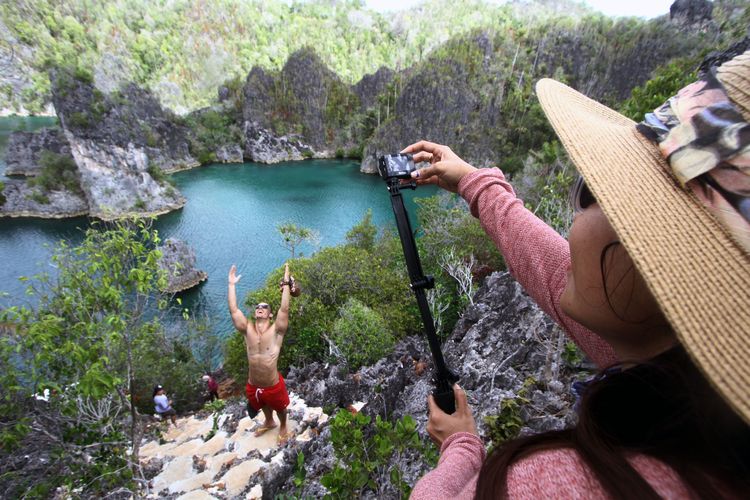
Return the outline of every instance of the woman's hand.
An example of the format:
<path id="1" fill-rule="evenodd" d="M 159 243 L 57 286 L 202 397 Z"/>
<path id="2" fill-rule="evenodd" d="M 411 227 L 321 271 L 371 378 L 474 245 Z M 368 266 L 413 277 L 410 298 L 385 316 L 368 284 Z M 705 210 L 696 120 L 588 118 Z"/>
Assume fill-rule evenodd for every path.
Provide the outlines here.
<path id="1" fill-rule="evenodd" d="M 414 171 L 411 175 L 418 185 L 433 184 L 452 192 L 457 192 L 459 181 L 467 174 L 477 169 L 463 160 L 447 146 L 424 141 L 420 141 L 405 148 L 401 153 L 412 153 L 415 163 L 430 161 L 430 166 Z"/>
<path id="2" fill-rule="evenodd" d="M 428 398 L 429 416 L 427 427 L 427 431 L 434 443 L 440 448 L 443 442 L 450 436 L 458 432 L 467 432 L 477 435 L 476 425 L 467 401 L 466 393 L 456 383 L 453 387 L 456 406 L 456 411 L 452 414 L 447 414 L 440 409 L 431 394 Z"/>

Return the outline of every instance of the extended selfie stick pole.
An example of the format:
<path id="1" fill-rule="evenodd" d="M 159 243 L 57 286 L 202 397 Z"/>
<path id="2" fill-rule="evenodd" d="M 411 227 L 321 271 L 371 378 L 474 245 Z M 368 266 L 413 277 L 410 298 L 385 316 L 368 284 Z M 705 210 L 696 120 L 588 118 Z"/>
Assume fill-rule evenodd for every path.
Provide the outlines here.
<path id="1" fill-rule="evenodd" d="M 432 276 L 424 276 L 414 238 L 404 204 L 400 188 L 405 187 L 416 189 L 416 183 L 401 185 L 398 178 L 388 179 L 388 189 L 391 195 L 391 201 L 411 283 L 410 286 L 415 294 L 436 369 L 434 381 L 436 387 L 433 393 L 437 405 L 445 412 L 451 414 L 455 412 L 455 404 L 452 383 L 458 379 L 448 368 L 445 363 L 439 341 L 436 334 L 433 320 L 426 297 L 425 289 L 434 288 L 434 280 Z"/>

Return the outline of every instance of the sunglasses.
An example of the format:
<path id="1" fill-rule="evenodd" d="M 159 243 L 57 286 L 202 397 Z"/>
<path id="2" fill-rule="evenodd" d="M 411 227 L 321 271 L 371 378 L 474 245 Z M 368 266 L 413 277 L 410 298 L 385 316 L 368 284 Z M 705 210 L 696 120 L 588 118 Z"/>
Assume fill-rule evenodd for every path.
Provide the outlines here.
<path id="1" fill-rule="evenodd" d="M 572 207 L 575 213 L 579 213 L 593 204 L 596 203 L 596 200 L 584 181 L 583 177 L 579 176 L 571 188 L 569 199 L 571 207 Z"/>
<path id="2" fill-rule="evenodd" d="M 270 305 L 266 303 L 260 303 L 255 307 L 256 311 L 258 309 L 270 309 Z"/>

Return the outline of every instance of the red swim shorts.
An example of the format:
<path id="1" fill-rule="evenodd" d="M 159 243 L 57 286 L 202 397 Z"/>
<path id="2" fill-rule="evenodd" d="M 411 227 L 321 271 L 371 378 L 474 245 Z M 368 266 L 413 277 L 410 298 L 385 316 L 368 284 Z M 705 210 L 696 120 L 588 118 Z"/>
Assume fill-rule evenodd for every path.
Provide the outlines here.
<path id="1" fill-rule="evenodd" d="M 279 382 L 271 387 L 259 387 L 246 383 L 246 392 L 247 398 L 251 406 L 257 411 L 262 409 L 265 405 L 278 412 L 284 410 L 290 403 L 284 380 L 279 372 Z"/>

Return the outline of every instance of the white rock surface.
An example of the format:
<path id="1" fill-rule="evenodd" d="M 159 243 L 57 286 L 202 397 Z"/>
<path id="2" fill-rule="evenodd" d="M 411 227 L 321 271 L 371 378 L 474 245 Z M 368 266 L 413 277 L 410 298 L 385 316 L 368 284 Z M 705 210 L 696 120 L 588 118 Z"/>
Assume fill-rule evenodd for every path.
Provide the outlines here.
<path id="1" fill-rule="evenodd" d="M 261 413 L 254 420 L 247 417 L 240 419 L 233 434 L 221 429 L 230 417 L 225 414 L 218 418 L 220 430 L 208 441 L 203 440 L 213 428 L 213 416 L 201 419 L 194 416 L 178 419 L 178 425 L 168 427 L 162 434 L 163 445 L 156 441 L 144 442 L 140 449 L 140 461 L 145 464 L 154 458 L 165 460 L 161 472 L 152 479 L 149 498 L 156 498 L 161 491 L 166 491 L 171 495 L 183 494 L 177 498 L 184 500 L 229 499 L 261 499 L 264 493 L 256 472 L 271 467 L 283 466 L 285 452 L 278 447 L 278 426 L 257 437 L 254 432 L 265 420 Z M 319 408 L 308 408 L 303 400 L 291 393 L 290 398 L 289 413 L 295 415 L 296 419 L 288 418 L 287 428 L 295 440 L 308 441 L 315 435 L 308 427 L 328 421 L 328 416 Z"/>

